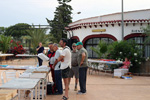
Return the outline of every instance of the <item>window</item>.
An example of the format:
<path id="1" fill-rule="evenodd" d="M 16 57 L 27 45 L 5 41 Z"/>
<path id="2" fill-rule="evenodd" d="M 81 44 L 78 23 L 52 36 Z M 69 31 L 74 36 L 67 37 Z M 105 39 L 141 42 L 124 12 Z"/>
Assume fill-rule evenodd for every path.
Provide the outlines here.
<path id="1" fill-rule="evenodd" d="M 104 38 L 98 37 L 100 38 L 94 38 L 88 39 L 85 43 L 85 47 L 88 53 L 88 57 L 91 58 L 98 58 L 98 55 L 90 49 L 92 48 L 90 47 L 96 47 L 98 45 L 99 41 L 102 41 L 100 40 L 107 42 L 105 43 L 110 43 L 114 42 L 114 40 L 110 38 Z"/>
<path id="2" fill-rule="evenodd" d="M 148 42 L 144 47 L 144 40 L 148 37 L 135 37 L 127 39 L 129 42 L 129 40 L 133 40 L 138 44 L 140 48 L 144 48 L 143 55 L 145 57 L 150 57 L 150 41 L 148 41 Z"/>

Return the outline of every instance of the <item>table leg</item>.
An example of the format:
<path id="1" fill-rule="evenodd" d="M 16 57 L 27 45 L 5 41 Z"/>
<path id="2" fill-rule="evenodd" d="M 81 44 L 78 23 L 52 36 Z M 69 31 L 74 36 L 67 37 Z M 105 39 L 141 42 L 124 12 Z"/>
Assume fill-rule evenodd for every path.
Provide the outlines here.
<path id="1" fill-rule="evenodd" d="M 46 99 L 47 91 L 47 84 L 49 81 L 50 80 L 46 78 L 45 87 L 45 97 Z M 48 78 L 49 78 L 49 77 L 48 76 Z"/>
<path id="2" fill-rule="evenodd" d="M 31 100 L 33 100 L 33 90 L 31 90 Z"/>
<path id="3" fill-rule="evenodd" d="M 18 100 L 21 100 L 21 94 L 19 89 L 18 92 Z"/>
<path id="4" fill-rule="evenodd" d="M 38 87 L 38 100 L 40 100 L 40 82 L 39 80 Z"/>
<path id="5" fill-rule="evenodd" d="M 43 78 L 42 83 L 42 100 L 44 100 L 44 90 L 45 80 Z"/>
<path id="6" fill-rule="evenodd" d="M 35 100 L 37 100 L 37 85 L 35 88 Z"/>

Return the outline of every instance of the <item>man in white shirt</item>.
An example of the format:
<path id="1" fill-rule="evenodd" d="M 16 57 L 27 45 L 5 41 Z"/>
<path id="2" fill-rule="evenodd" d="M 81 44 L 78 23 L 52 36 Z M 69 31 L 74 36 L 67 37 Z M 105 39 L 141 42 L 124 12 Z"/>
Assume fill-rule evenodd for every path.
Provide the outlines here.
<path id="1" fill-rule="evenodd" d="M 55 96 L 56 94 L 59 95 L 63 94 L 62 81 L 61 71 L 60 68 L 61 62 L 59 61 L 58 63 L 58 58 L 59 58 L 61 54 L 61 50 L 58 49 L 58 44 L 54 44 L 53 47 L 53 49 L 55 53 L 54 59 L 54 63 L 52 67 L 54 68 L 54 72 L 56 87 L 56 91 Z"/>
<path id="2" fill-rule="evenodd" d="M 63 48 L 61 56 L 58 58 L 58 61 L 61 61 L 61 65 L 60 68 L 62 71 L 62 77 L 64 82 L 65 88 L 65 96 L 63 96 L 62 100 L 67 100 L 68 99 L 68 95 L 69 81 L 69 75 L 71 64 L 71 51 L 69 47 L 67 45 L 67 40 L 65 39 L 61 39 L 59 43 L 62 48 Z"/>

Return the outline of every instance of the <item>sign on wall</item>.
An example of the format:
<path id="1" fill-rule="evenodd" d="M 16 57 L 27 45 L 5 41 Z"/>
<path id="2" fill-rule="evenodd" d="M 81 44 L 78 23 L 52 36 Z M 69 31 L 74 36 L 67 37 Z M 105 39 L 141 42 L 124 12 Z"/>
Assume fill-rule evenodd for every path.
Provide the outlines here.
<path id="1" fill-rule="evenodd" d="M 131 33 L 144 33 L 144 30 L 131 30 Z"/>
<path id="2" fill-rule="evenodd" d="M 93 29 L 92 32 L 106 32 L 106 29 Z"/>

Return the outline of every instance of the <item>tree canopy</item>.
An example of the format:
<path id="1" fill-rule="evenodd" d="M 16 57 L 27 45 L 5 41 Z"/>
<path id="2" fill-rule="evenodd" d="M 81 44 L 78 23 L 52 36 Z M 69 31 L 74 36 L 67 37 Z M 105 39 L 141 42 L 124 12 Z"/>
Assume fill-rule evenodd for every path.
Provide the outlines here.
<path id="1" fill-rule="evenodd" d="M 0 34 L 4 34 L 6 30 L 6 28 L 4 27 L 0 27 Z"/>
<path id="2" fill-rule="evenodd" d="M 72 17 L 71 16 L 72 12 L 71 11 L 73 10 L 71 6 L 66 3 L 68 3 L 72 1 L 70 0 L 57 0 L 59 4 L 59 5 L 60 6 L 56 7 L 56 11 L 53 13 L 55 13 L 54 18 L 53 20 L 50 20 L 46 18 L 46 19 L 49 24 L 51 28 L 50 34 L 53 34 L 54 37 L 58 37 L 55 39 L 58 41 L 62 38 L 66 38 L 67 36 L 65 31 L 65 27 L 67 27 L 69 23 L 73 22 L 72 21 Z"/>
<path id="3" fill-rule="evenodd" d="M 8 36 L 13 36 L 15 38 L 20 38 L 22 36 L 28 35 L 27 31 L 25 30 L 29 29 L 30 25 L 25 23 L 20 23 L 16 24 L 7 28 L 5 32 L 5 35 Z"/>

